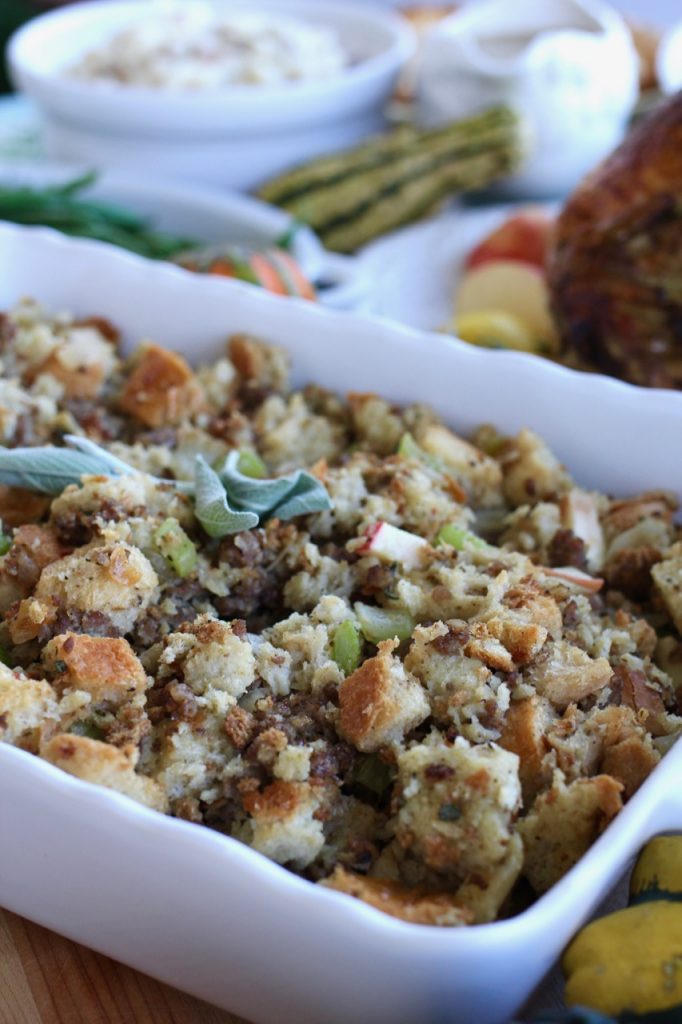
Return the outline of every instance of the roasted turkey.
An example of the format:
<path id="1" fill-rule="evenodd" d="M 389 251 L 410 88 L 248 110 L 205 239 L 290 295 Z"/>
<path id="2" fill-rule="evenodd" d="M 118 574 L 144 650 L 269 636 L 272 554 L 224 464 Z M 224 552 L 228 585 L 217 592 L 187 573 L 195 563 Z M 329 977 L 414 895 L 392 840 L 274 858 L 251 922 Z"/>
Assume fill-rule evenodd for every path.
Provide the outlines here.
<path id="1" fill-rule="evenodd" d="M 556 318 L 564 355 L 583 365 L 644 386 L 682 388 L 682 91 L 670 99 L 636 125 L 622 144 L 581 183 L 559 216 L 549 269 L 552 308 Z"/>

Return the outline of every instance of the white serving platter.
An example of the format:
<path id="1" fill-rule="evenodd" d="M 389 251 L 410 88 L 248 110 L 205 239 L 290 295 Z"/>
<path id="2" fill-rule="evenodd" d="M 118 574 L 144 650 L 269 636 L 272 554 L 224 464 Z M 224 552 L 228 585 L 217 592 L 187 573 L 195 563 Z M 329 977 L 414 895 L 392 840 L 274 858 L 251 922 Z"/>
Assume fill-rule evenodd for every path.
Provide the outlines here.
<path id="1" fill-rule="evenodd" d="M 235 841 L 202 827 L 156 814 L 115 793 L 84 783 L 24 752 L 0 743 L 0 905 L 260 1024 L 346 1024 L 350 1021 L 390 1024 L 504 1024 L 554 962 L 568 939 L 594 910 L 640 845 L 657 832 L 682 828 L 682 742 L 675 747 L 579 864 L 553 889 L 522 914 L 507 921 L 464 929 L 442 929 L 404 924 L 343 895 L 311 885 Z M 313 381 L 338 390 L 376 390 L 397 402 L 428 401 L 457 428 L 467 430 L 486 419 L 511 432 L 525 424 L 541 432 L 583 484 L 620 494 L 658 486 L 682 492 L 676 438 L 682 437 L 682 399 L 679 394 L 644 390 L 597 376 L 584 376 L 523 354 L 478 350 L 447 338 L 416 332 L 377 318 L 338 313 L 295 300 L 282 300 L 237 282 L 219 281 L 137 258 L 97 243 L 73 241 L 43 229 L 22 229 L 0 224 L 0 308 L 29 293 L 49 307 L 109 316 L 123 328 L 127 344 L 149 336 L 198 360 L 215 356 L 231 331 L 246 331 L 283 345 L 293 356 L 297 382 Z"/>
<path id="2" fill-rule="evenodd" d="M 148 218 L 154 228 L 207 243 L 223 242 L 261 248 L 271 246 L 286 233 L 293 222 L 290 214 L 258 199 L 232 191 L 208 186 L 196 186 L 116 172 L 100 172 L 95 183 L 82 193 L 82 197 L 109 201 Z M 310 280 L 328 282 L 320 292 L 320 301 L 331 308 L 346 309 L 361 305 L 368 291 L 368 279 L 356 259 L 326 251 L 312 230 L 300 225 L 292 241 L 292 254 Z M 91 170 L 87 166 L 44 161 L 40 162 L 0 159 L 0 185 L 22 185 L 40 188 L 69 182 Z"/>
<path id="3" fill-rule="evenodd" d="M 495 204 L 483 207 L 469 207 L 458 203 L 427 220 L 398 230 L 382 237 L 364 247 L 360 256 L 363 266 L 372 278 L 371 305 L 372 311 L 421 330 L 439 330 L 452 319 L 455 293 L 466 257 L 474 246 L 504 221 L 513 207 L 508 204 Z"/>

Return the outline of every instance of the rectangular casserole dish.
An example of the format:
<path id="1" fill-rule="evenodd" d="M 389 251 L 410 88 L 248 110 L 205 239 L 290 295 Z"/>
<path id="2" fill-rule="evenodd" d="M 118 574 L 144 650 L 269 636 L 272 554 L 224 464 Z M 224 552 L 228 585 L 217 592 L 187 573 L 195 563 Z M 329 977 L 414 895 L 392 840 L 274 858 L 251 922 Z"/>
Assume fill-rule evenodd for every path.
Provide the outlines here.
<path id="1" fill-rule="evenodd" d="M 394 1023 L 502 1024 L 515 1011 L 618 877 L 629 858 L 653 833 L 682 828 L 682 745 L 678 743 L 591 850 L 563 880 L 521 916 L 494 924 L 451 930 L 404 924 L 345 896 L 309 884 L 237 842 L 195 825 L 161 816 L 113 792 L 86 784 L 19 750 L 0 744 L 0 904 L 145 972 L 261 1024 L 342 1024 L 352 1020 Z M 296 301 L 282 301 L 238 283 L 213 280 L 145 261 L 96 243 L 71 241 L 48 231 L 0 225 L 0 309 L 29 294 L 53 309 L 108 316 L 123 329 L 128 344 L 149 336 L 197 361 L 216 355 L 230 332 L 246 331 L 282 345 L 292 354 L 296 383 L 314 381 L 335 390 L 375 390 L 397 402 L 427 401 L 455 427 L 465 431 L 488 419 L 508 432 L 529 425 L 546 439 L 582 484 L 618 494 L 656 486 L 681 491 L 676 440 L 682 437 L 682 396 L 673 393 L 646 391 L 599 377 L 581 375 L 521 354 L 483 351 L 434 335 L 421 334 L 381 320 L 335 313 Z"/>

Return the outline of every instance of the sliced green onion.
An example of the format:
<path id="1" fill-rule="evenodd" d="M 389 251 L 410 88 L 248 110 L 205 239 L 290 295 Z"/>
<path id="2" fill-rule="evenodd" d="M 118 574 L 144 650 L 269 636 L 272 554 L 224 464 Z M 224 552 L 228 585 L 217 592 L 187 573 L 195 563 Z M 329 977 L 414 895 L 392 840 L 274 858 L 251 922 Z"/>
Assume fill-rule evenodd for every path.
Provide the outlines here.
<path id="1" fill-rule="evenodd" d="M 4 533 L 0 532 L 0 556 L 5 555 L 9 550 L 12 545 L 12 538 Z"/>
<path id="2" fill-rule="evenodd" d="M 353 782 L 364 787 L 377 795 L 382 796 L 391 785 L 393 780 L 393 774 L 389 766 L 376 754 L 369 754 L 359 756 L 353 770 Z"/>
<path id="3" fill-rule="evenodd" d="M 376 644 L 384 640 L 395 638 L 402 640 L 409 639 L 415 627 L 415 622 L 407 612 L 395 609 L 386 609 L 357 602 L 354 608 L 362 633 L 369 642 Z"/>
<path id="4" fill-rule="evenodd" d="M 472 532 L 459 527 L 454 524 L 447 524 L 440 529 L 436 539 L 436 544 L 446 544 L 459 551 L 464 551 L 471 548 L 478 549 L 484 549 L 488 546 L 484 540 Z"/>
<path id="5" fill-rule="evenodd" d="M 158 551 L 164 556 L 175 573 L 182 578 L 187 577 L 195 568 L 197 560 L 197 552 L 196 547 L 175 518 L 167 518 L 155 530 L 153 536 L 153 542 Z"/>
<path id="6" fill-rule="evenodd" d="M 245 476 L 257 479 L 267 478 L 268 474 L 268 468 L 256 452 L 250 449 L 241 449 L 239 453 L 239 458 L 237 464 L 238 471 Z"/>
<path id="7" fill-rule="evenodd" d="M 333 658 L 346 677 L 351 675 L 359 665 L 361 656 L 361 643 L 358 626 L 352 620 L 345 620 L 336 629 L 333 641 Z"/>

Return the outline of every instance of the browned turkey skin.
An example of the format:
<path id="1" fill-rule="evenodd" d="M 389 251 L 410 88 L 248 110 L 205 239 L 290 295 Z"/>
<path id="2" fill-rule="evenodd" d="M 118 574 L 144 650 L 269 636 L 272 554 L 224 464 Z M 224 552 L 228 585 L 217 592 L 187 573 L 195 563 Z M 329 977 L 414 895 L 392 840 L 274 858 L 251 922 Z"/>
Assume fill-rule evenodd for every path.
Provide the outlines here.
<path id="1" fill-rule="evenodd" d="M 552 308 L 556 318 L 564 355 L 576 357 L 584 365 L 640 385 L 682 389 L 682 93 L 678 93 L 638 124 L 623 142 L 573 193 L 559 217 L 549 271 Z"/>

